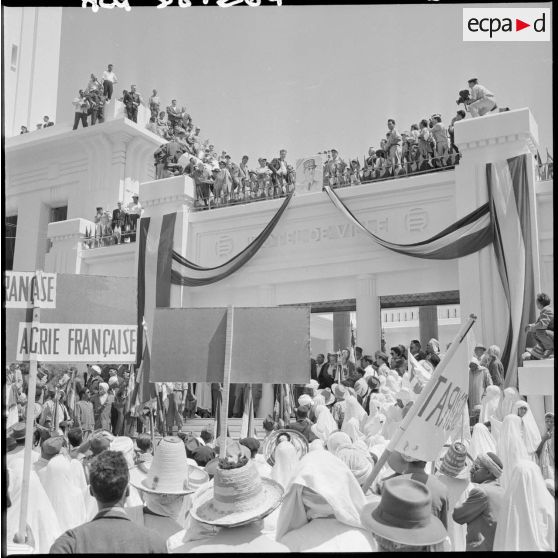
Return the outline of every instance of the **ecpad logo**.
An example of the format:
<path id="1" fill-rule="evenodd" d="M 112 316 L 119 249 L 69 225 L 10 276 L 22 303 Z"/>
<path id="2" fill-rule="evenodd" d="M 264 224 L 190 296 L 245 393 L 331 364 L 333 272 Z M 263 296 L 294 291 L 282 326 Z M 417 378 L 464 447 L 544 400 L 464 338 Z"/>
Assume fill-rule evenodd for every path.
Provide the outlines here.
<path id="1" fill-rule="evenodd" d="M 550 8 L 463 8 L 463 41 L 550 41 Z"/>

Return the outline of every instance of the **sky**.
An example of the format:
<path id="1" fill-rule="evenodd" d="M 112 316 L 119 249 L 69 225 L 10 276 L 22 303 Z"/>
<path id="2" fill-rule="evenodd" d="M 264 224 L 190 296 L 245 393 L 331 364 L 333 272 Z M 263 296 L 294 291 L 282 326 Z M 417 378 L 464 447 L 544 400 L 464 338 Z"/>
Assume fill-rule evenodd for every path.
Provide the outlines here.
<path id="1" fill-rule="evenodd" d="M 221 8 L 214 6 L 179 8 L 138 7 L 130 0 L 131 12 L 118 9 L 93 11 L 79 7 L 65 7 L 63 13 L 57 117 L 59 122 L 73 122 L 72 98 L 87 84 L 91 71 L 99 77 L 111 62 L 118 77 L 117 96 L 134 82 L 146 101 L 155 87 L 165 107 L 174 98 L 189 111 L 203 136 L 238 160 L 246 153 L 254 163 L 259 156 L 273 157 L 286 147 L 290 161 L 336 147 L 342 157 L 358 157 L 361 161 L 370 146 L 377 147 L 387 131 L 386 120 L 394 117 L 400 132 L 434 113 L 441 113 L 445 124 L 456 114 L 458 90 L 467 88 L 467 79 L 475 77 L 495 94 L 498 105 L 513 108 L 529 107 L 538 123 L 541 155 L 544 161 L 547 146 L 552 154 L 552 42 L 471 43 L 462 41 L 462 8 L 473 4 L 441 5 L 431 3 L 412 5 L 274 6 Z M 520 4 L 516 7 L 547 7 L 551 4 Z"/>

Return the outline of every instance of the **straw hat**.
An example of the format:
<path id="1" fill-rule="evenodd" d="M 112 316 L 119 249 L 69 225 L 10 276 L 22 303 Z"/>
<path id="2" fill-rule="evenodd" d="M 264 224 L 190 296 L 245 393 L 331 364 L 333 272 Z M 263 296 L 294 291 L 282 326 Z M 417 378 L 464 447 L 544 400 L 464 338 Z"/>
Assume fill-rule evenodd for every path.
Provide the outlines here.
<path id="1" fill-rule="evenodd" d="M 287 434 L 290 438 L 290 442 L 294 445 L 298 455 L 299 461 L 309 451 L 307 438 L 296 430 L 288 429 L 280 429 L 272 432 L 264 441 L 262 451 L 264 457 L 267 463 L 272 466 L 275 464 L 274 455 L 276 447 L 279 442 L 279 437 L 283 434 Z"/>
<path id="2" fill-rule="evenodd" d="M 203 491 L 199 494 L 193 507 L 190 511 L 191 516 L 196 520 L 202 523 L 223 527 L 235 527 L 247 524 L 265 517 L 275 510 L 281 503 L 283 496 L 283 488 L 278 482 L 266 477 L 261 478 L 253 462 L 250 458 L 244 465 L 230 469 L 224 469 L 219 465 L 215 471 L 214 484 Z"/>
<path id="3" fill-rule="evenodd" d="M 187 464 L 185 447 L 181 439 L 177 437 L 166 437 L 161 440 L 155 451 L 153 459 L 146 475 L 139 467 L 134 467 L 130 472 L 130 483 L 138 489 L 149 493 L 183 495 L 195 492 L 199 486 L 208 480 L 205 471 L 192 471 L 197 482 L 190 482 L 189 473 L 194 467 Z M 143 467 L 147 469 L 148 464 L 144 463 Z"/>
<path id="4" fill-rule="evenodd" d="M 443 523 L 433 515 L 431 510 L 432 498 L 429 490 L 423 483 L 406 478 L 394 478 L 385 482 L 382 493 L 380 502 L 372 502 L 364 506 L 361 515 L 362 524 L 375 534 L 396 543 L 417 546 L 433 545 L 442 542 L 448 535 Z"/>
<path id="5" fill-rule="evenodd" d="M 455 440 L 449 447 L 443 456 L 440 457 L 436 462 L 436 467 L 440 472 L 449 477 L 460 479 L 468 479 L 470 475 L 470 469 L 473 461 L 467 452 L 465 444 Z"/>

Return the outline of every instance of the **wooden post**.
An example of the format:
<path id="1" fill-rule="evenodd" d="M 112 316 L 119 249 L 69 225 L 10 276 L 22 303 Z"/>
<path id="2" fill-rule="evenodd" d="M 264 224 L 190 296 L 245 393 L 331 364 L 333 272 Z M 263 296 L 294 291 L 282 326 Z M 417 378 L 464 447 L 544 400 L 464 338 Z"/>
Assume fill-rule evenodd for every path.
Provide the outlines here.
<path id="1" fill-rule="evenodd" d="M 230 306 L 227 312 L 227 325 L 225 347 L 224 380 L 224 387 L 221 411 L 221 437 L 224 439 L 220 446 L 220 454 L 219 456 L 222 460 L 226 455 L 226 443 L 228 427 L 228 409 L 229 403 L 230 381 L 232 362 L 232 352 L 234 312 L 234 307 Z"/>
<path id="2" fill-rule="evenodd" d="M 448 351 L 436 368 L 429 382 L 423 389 L 419 397 L 413 404 L 386 448 L 373 469 L 363 486 L 364 494 L 368 491 L 376 477 L 384 465 L 411 422 L 416 415 L 424 400 L 428 395 L 432 386 L 434 386 L 445 369 L 461 343 L 477 319 L 475 315 L 471 314 L 467 322 L 463 324 L 456 336 L 452 342 Z"/>
<path id="3" fill-rule="evenodd" d="M 29 345 L 29 353 L 30 367 L 29 372 L 25 438 L 24 456 L 22 482 L 18 536 L 24 541 L 26 537 L 27 517 L 29 498 L 29 492 L 31 465 L 31 455 L 33 439 L 33 434 L 35 399 L 37 376 L 37 354 L 33 350 L 31 342 Z M 33 308 L 32 327 L 37 328 L 40 326 L 40 312 L 39 301 L 33 299 Z M 42 277 L 42 271 L 36 271 L 35 279 L 40 285 Z"/>

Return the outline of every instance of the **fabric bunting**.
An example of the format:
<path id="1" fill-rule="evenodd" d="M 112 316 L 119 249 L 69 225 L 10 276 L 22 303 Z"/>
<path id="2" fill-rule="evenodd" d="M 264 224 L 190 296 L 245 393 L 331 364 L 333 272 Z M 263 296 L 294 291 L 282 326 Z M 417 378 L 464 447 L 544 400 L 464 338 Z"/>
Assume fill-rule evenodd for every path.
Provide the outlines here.
<path id="1" fill-rule="evenodd" d="M 179 254 L 175 251 L 172 252 L 173 266 L 171 276 L 171 282 L 178 285 L 194 287 L 208 285 L 226 278 L 243 266 L 253 257 L 269 237 L 286 209 L 293 195 L 292 192 L 285 200 L 273 218 L 253 242 L 248 245 L 245 249 L 225 263 L 219 266 L 210 268 L 202 267 L 191 262 Z"/>
<path id="2" fill-rule="evenodd" d="M 334 205 L 362 232 L 382 246 L 392 251 L 416 258 L 446 260 L 458 258 L 471 254 L 490 244 L 493 239 L 489 203 L 485 204 L 434 236 L 426 240 L 411 244 L 398 244 L 386 241 L 375 235 L 363 226 L 340 198 L 335 191 L 328 186 L 323 187 Z"/>
<path id="3" fill-rule="evenodd" d="M 509 311 L 508 333 L 501 359 L 506 371 L 504 387 L 517 386 L 517 367 L 526 344 L 527 335 L 524 330 L 525 325 L 536 320 L 535 293 L 535 278 L 532 254 L 532 228 L 526 154 L 500 162 L 487 165 L 486 169 L 491 218 L 494 228 L 494 248 L 497 267 L 502 283 Z"/>

